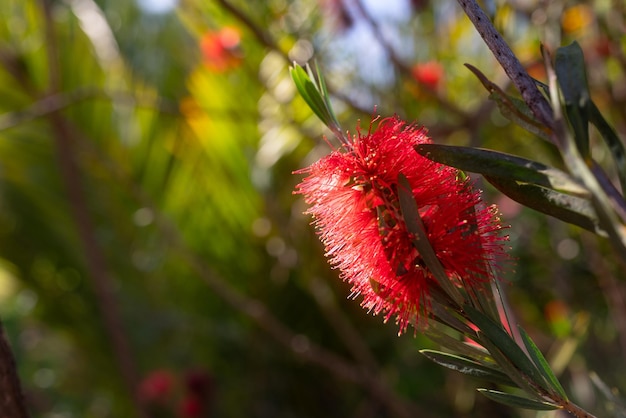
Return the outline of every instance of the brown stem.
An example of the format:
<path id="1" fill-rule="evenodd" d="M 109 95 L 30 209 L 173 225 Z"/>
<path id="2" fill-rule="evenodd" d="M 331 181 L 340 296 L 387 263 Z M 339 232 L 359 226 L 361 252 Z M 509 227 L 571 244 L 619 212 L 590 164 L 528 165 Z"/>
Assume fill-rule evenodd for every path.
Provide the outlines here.
<path id="1" fill-rule="evenodd" d="M 0 410 L 4 418 L 28 418 L 29 416 L 17 371 L 16 364 L 1 321 L 0 322 Z"/>
<path id="2" fill-rule="evenodd" d="M 338 307 L 336 301 L 332 295 L 332 291 L 326 283 L 317 278 L 313 278 L 310 282 L 309 289 L 322 312 L 344 345 L 352 354 L 357 361 L 366 368 L 374 373 L 378 372 L 380 368 L 372 352 L 365 341 L 362 336 L 355 327 Z"/>
<path id="3" fill-rule="evenodd" d="M 537 119 L 549 128 L 553 129 L 555 124 L 552 110 L 548 102 L 538 89 L 535 83 L 499 33 L 492 24 L 488 17 L 476 2 L 475 0 L 457 0 L 460 5 L 500 64 L 514 84 Z"/>
<path id="4" fill-rule="evenodd" d="M 108 270 L 103 253 L 95 238 L 95 231 L 84 193 L 82 181 L 83 176 L 76 160 L 75 151 L 75 134 L 60 112 L 54 111 L 48 115 L 56 148 L 58 164 L 62 181 L 66 191 L 72 217 L 75 223 L 85 258 L 87 274 L 91 280 L 99 309 L 103 317 L 104 328 L 110 341 L 118 368 L 127 392 L 131 394 L 135 410 L 135 417 L 149 417 L 138 397 L 138 376 L 128 340 L 114 294 L 112 278 Z M 60 71 L 58 51 L 51 13 L 51 0 L 41 0 L 44 15 L 50 86 L 50 94 L 57 94 L 60 90 Z"/>
<path id="5" fill-rule="evenodd" d="M 565 401 L 562 405 L 563 409 L 569 413 L 573 416 L 577 418 L 596 418 L 596 416 L 591 414 L 577 405 L 569 401 Z"/>

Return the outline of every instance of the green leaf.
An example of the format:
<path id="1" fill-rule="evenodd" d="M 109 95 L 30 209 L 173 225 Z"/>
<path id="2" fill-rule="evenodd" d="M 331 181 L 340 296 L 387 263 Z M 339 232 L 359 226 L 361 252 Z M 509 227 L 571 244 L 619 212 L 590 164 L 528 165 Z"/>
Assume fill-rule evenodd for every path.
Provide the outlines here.
<path id="1" fill-rule="evenodd" d="M 585 67 L 583 52 L 581 48 L 576 41 L 567 46 L 557 49 L 555 59 L 555 69 L 557 80 L 565 102 L 565 108 L 568 118 L 573 130 L 577 147 L 584 159 L 590 156 L 588 124 L 589 120 L 589 104 L 590 98 Z"/>
<path id="2" fill-rule="evenodd" d="M 591 101 L 590 104 L 589 115 L 591 123 L 597 128 L 608 147 L 615 162 L 615 166 L 618 174 L 622 190 L 626 192 L 626 151 L 622 142 L 610 125 L 606 121 L 593 101 Z"/>
<path id="3" fill-rule="evenodd" d="M 434 144 L 423 144 L 415 147 L 417 152 L 427 158 L 440 163 L 453 166 L 462 170 L 483 174 L 487 180 L 499 190 L 514 200 L 528 207 L 604 236 L 606 234 L 600 227 L 594 207 L 589 198 L 590 192 L 579 182 L 561 170 L 530 160 L 508 154 L 484 149 Z"/>
<path id="4" fill-rule="evenodd" d="M 450 312 L 445 306 L 438 303 L 433 303 L 430 310 L 432 315 L 438 322 L 451 328 L 470 338 L 476 339 L 476 335 L 475 331 L 470 328 L 467 324 L 457 317 L 457 316 L 454 312 Z"/>
<path id="5" fill-rule="evenodd" d="M 520 334 L 528 352 L 535 365 L 536 365 L 546 381 L 550 384 L 554 392 L 558 393 L 564 400 L 568 399 L 564 389 L 553 372 L 544 356 L 523 328 L 518 326 Z"/>
<path id="6" fill-rule="evenodd" d="M 594 206 L 590 200 L 555 191 L 538 185 L 521 183 L 508 179 L 485 176 L 486 180 L 503 193 L 512 199 L 528 207 L 561 220 L 568 223 L 573 224 L 602 236 L 606 236 L 606 232 L 599 226 L 599 221 Z"/>
<path id="7" fill-rule="evenodd" d="M 290 67 L 290 73 L 295 84 L 300 94 L 305 101 L 322 122 L 328 126 L 332 125 L 332 116 L 316 84 L 302 67 L 297 65 L 292 66 L 294 67 Z"/>
<path id="8" fill-rule="evenodd" d="M 290 73 L 298 91 L 305 101 L 322 122 L 332 131 L 335 136 L 345 144 L 349 144 L 349 139 L 341 129 L 340 125 L 334 113 L 326 84 L 316 63 L 317 78 L 308 64 L 306 72 L 301 66 L 295 64 L 290 69 Z"/>
<path id="9" fill-rule="evenodd" d="M 472 71 L 481 82 L 486 89 L 490 92 L 489 99 L 494 100 L 503 116 L 530 132 L 548 141 L 550 141 L 547 128 L 538 121 L 537 121 L 529 108 L 524 101 L 507 95 L 499 86 L 487 79 L 485 75 L 476 68 L 469 64 L 464 65 Z"/>
<path id="10" fill-rule="evenodd" d="M 463 298 L 459 291 L 451 281 L 445 272 L 442 265 L 430 243 L 413 194 L 411 186 L 406 177 L 400 172 L 398 179 L 398 191 L 400 207 L 404 221 L 408 231 L 413 235 L 413 245 L 443 291 L 457 304 L 462 304 Z"/>
<path id="11" fill-rule="evenodd" d="M 516 386 L 514 382 L 506 375 L 500 371 L 477 362 L 460 356 L 439 351 L 431 350 L 420 350 L 421 353 L 432 361 L 440 365 L 449 369 L 454 370 L 467 375 L 494 383 L 512 386 Z"/>
<path id="12" fill-rule="evenodd" d="M 544 381 L 543 377 L 532 362 L 509 334 L 505 331 L 503 327 L 492 319 L 470 306 L 464 306 L 464 310 L 470 319 L 478 328 L 486 338 L 502 352 L 507 359 L 533 382 L 544 389 L 549 390 L 549 385 Z"/>
<path id="13" fill-rule="evenodd" d="M 429 325 L 429 327 L 423 332 L 427 337 L 439 345 L 459 354 L 475 360 L 482 363 L 492 364 L 495 366 L 495 362 L 487 351 L 483 347 L 470 343 L 465 342 L 451 336 L 434 326 Z"/>
<path id="14" fill-rule="evenodd" d="M 534 410 L 550 410 L 561 409 L 560 406 L 550 403 L 542 401 L 538 401 L 515 395 L 499 391 L 481 388 L 476 390 L 491 400 L 513 407 Z"/>
<path id="15" fill-rule="evenodd" d="M 466 171 L 533 184 L 579 196 L 588 197 L 589 193 L 582 184 L 561 170 L 547 166 L 541 163 L 513 155 L 486 149 L 468 147 L 433 144 L 416 145 L 415 150 L 421 155 L 431 160 Z"/>
<path id="16" fill-rule="evenodd" d="M 492 342 L 482 332 L 478 331 L 477 334 L 479 338 L 479 343 L 486 348 L 496 363 L 502 370 L 509 377 L 523 390 L 529 395 L 534 397 L 538 400 L 542 400 L 541 395 L 537 393 L 537 387 L 530 383 L 529 379 L 519 370 L 505 354 Z"/>

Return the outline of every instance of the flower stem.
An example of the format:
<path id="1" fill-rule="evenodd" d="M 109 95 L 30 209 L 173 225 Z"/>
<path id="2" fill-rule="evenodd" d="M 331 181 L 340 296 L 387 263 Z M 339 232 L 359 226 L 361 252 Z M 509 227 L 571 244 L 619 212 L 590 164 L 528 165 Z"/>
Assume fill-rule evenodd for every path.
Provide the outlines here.
<path id="1" fill-rule="evenodd" d="M 13 353 L 4 332 L 2 322 L 0 322 L 0 405 L 2 408 L 3 416 L 19 418 L 27 418 L 31 415 L 29 415 L 21 385 L 18 375 Z"/>
<path id="2" fill-rule="evenodd" d="M 577 405 L 569 401 L 565 401 L 564 403 L 561 403 L 561 405 L 565 411 L 566 411 L 576 418 L 596 418 L 596 416 L 588 412 Z"/>
<path id="3" fill-rule="evenodd" d="M 553 128 L 554 122 L 552 110 L 548 102 L 537 88 L 535 82 L 528 74 L 520 62 L 502 37 L 495 28 L 488 17 L 476 2 L 475 0 L 458 0 L 458 2 L 500 64 L 521 94 L 524 100 L 538 120 L 550 128 Z"/>

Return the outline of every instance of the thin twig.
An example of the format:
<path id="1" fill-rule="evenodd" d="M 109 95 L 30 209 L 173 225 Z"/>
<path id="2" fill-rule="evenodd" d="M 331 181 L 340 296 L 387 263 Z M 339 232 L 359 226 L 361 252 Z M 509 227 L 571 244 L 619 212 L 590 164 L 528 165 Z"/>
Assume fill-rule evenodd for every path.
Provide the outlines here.
<path id="1" fill-rule="evenodd" d="M 149 208 L 154 215 L 155 222 L 164 241 L 172 247 L 173 253 L 177 254 L 211 290 L 236 311 L 250 318 L 269 335 L 279 342 L 283 347 L 296 356 L 327 371 L 331 375 L 337 378 L 360 386 L 381 404 L 386 406 L 396 417 L 432 417 L 431 413 L 396 394 L 381 374 L 370 371 L 343 358 L 310 340 L 305 335 L 296 333 L 285 325 L 269 309 L 263 302 L 239 291 L 210 267 L 185 241 L 178 226 L 162 213 L 154 202 L 141 186 L 134 182 L 129 174 L 113 160 L 94 146 L 94 142 L 86 139 L 79 142 L 82 150 L 92 155 L 95 164 L 100 164 L 114 179 L 129 191 L 142 207 Z"/>
<path id="2" fill-rule="evenodd" d="M 216 1 L 230 13 L 246 27 L 250 30 L 261 44 L 273 51 L 277 52 L 285 61 L 287 65 L 293 64 L 288 55 L 261 26 L 257 24 L 247 15 L 227 0 L 218 0 Z M 349 97 L 339 91 L 330 84 L 329 83 L 328 88 L 331 94 L 339 100 L 343 102 L 351 108 L 358 112 L 366 115 L 370 115 L 372 110 L 361 106 Z"/>
<path id="3" fill-rule="evenodd" d="M 25 400 L 18 375 L 13 353 L 6 337 L 3 326 L 0 320 L 0 410 L 4 418 L 29 418 Z"/>
<path id="4" fill-rule="evenodd" d="M 338 307 L 332 291 L 326 283 L 317 278 L 313 278 L 310 282 L 309 289 L 319 307 L 339 338 L 350 351 L 356 360 L 373 373 L 378 374 L 380 368 L 377 361 L 370 348 L 363 339 L 363 337 L 345 315 Z"/>
<path id="5" fill-rule="evenodd" d="M 91 280 L 106 332 L 111 344 L 120 375 L 133 402 L 136 417 L 147 418 L 148 414 L 138 396 L 138 375 L 128 340 L 114 294 L 112 277 L 109 273 L 102 250 L 96 241 L 94 226 L 85 197 L 81 180 L 83 176 L 76 160 L 75 151 L 75 133 L 61 114 L 57 111 L 49 113 L 49 121 L 52 127 L 59 168 L 68 199 L 70 209 L 83 248 L 88 276 Z M 41 0 L 46 36 L 46 49 L 49 73 L 49 93 L 57 95 L 60 90 L 60 72 L 59 59 L 51 7 L 51 0 Z"/>
<path id="6" fill-rule="evenodd" d="M 362 2 L 362 0 L 354 0 L 360 12 L 363 17 L 371 27 L 378 42 L 382 46 L 389 58 L 396 68 L 406 75 L 411 75 L 411 68 L 400 58 L 391 44 L 387 40 L 382 32 L 379 24 L 371 16 Z M 425 83 L 413 78 L 413 81 L 418 84 L 423 92 L 437 102 L 439 106 L 460 118 L 464 124 L 471 117 L 463 110 L 448 100 L 440 94 L 433 88 Z"/>
<path id="7" fill-rule="evenodd" d="M 499 33 L 492 24 L 488 17 L 476 2 L 475 0 L 458 0 L 458 2 L 500 64 L 514 84 L 537 119 L 550 129 L 554 128 L 554 121 L 552 109 L 548 102 L 538 89 L 535 83 Z"/>
<path id="8" fill-rule="evenodd" d="M 144 109 L 153 110 L 164 116 L 180 116 L 184 111 L 175 103 L 162 98 L 149 95 L 134 94 L 126 91 L 111 91 L 94 87 L 80 87 L 73 91 L 54 93 L 38 99 L 24 109 L 0 114 L 0 131 L 12 128 L 24 123 L 48 116 L 52 113 L 60 111 L 87 101 L 100 101 L 126 107 L 130 109 Z M 258 114 L 251 112 L 245 113 L 238 109 L 209 108 L 203 105 L 201 110 L 215 117 L 222 118 L 230 118 L 248 121 L 257 124 Z"/>

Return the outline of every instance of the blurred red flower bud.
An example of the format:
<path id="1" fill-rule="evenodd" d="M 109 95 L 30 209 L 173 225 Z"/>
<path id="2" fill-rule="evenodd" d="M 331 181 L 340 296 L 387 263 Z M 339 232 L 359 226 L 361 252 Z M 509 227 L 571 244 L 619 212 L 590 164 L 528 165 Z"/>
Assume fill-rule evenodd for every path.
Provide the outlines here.
<path id="1" fill-rule="evenodd" d="M 611 41 L 605 36 L 601 36 L 596 42 L 594 46 L 595 51 L 598 56 L 602 57 L 609 57 L 611 54 Z"/>
<path id="2" fill-rule="evenodd" d="M 200 39 L 200 47 L 205 65 L 210 69 L 216 72 L 222 72 L 235 67 L 239 65 L 241 57 L 239 48 L 240 44 L 240 35 L 237 29 L 230 27 L 225 27 L 215 32 L 208 32 Z"/>
<path id="3" fill-rule="evenodd" d="M 195 370 L 187 373 L 185 377 L 185 385 L 189 393 L 202 398 L 207 396 L 211 393 L 212 387 L 212 381 L 210 375 L 206 371 L 200 370 Z"/>
<path id="4" fill-rule="evenodd" d="M 436 89 L 443 80 L 444 72 L 444 68 L 439 62 L 435 61 L 430 61 L 425 63 L 419 63 L 413 66 L 412 71 L 412 75 L 415 80 L 419 83 L 427 86 L 432 89 Z"/>
<path id="5" fill-rule="evenodd" d="M 141 381 L 139 388 L 139 396 L 141 400 L 148 403 L 153 402 L 158 402 L 163 400 L 171 394 L 174 381 L 173 375 L 168 370 L 157 370 L 152 372 Z"/>
<path id="6" fill-rule="evenodd" d="M 187 395 L 182 401 L 179 407 L 179 416 L 183 418 L 196 418 L 201 417 L 204 411 L 204 406 L 202 401 L 197 397 L 193 395 Z"/>

